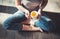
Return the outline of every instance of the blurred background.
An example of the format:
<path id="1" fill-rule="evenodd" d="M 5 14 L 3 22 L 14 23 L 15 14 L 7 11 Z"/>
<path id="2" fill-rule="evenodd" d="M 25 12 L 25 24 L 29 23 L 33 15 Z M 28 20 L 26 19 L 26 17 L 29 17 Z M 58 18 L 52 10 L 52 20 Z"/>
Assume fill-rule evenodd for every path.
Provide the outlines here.
<path id="1" fill-rule="evenodd" d="M 45 33 L 45 32 L 44 33 L 40 33 L 40 32 L 20 32 L 19 34 L 17 31 L 14 31 L 14 30 L 6 30 L 4 28 L 2 28 L 2 22 L 4 21 L 4 19 L 6 19 L 9 16 L 16 12 L 18 9 L 15 7 L 15 2 L 16 0 L 0 0 L 0 39 L 20 39 L 21 38 L 21 39 L 29 39 L 30 38 L 30 39 L 60 39 L 60 0 L 48 0 L 48 3 L 44 9 L 43 12 L 46 13 L 47 16 L 48 16 L 49 18 L 51 18 L 54 24 L 55 24 L 55 31 L 53 33 Z M 23 33 L 26 33 L 26 34 L 23 34 Z M 20 33 L 21 33 L 21 34 Z M 28 34 L 28 35 L 27 35 Z"/>

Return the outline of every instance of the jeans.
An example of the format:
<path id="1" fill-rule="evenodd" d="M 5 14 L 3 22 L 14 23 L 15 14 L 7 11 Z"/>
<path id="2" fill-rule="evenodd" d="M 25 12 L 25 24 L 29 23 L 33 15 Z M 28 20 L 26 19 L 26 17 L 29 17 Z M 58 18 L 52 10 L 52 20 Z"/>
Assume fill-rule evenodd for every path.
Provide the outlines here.
<path id="1" fill-rule="evenodd" d="M 22 29 L 22 25 L 21 22 L 27 19 L 24 14 L 24 12 L 22 13 L 21 11 L 17 11 L 17 12 L 10 16 L 6 19 L 5 20 L 3 23 L 3 28 L 10 30 L 21 30 Z"/>
<path id="2" fill-rule="evenodd" d="M 41 19 L 36 22 L 35 21 L 35 26 L 39 27 L 45 31 L 53 31 L 54 27 L 54 25 L 52 21 L 52 20 L 45 16 L 42 16 Z"/>
<path id="3" fill-rule="evenodd" d="M 15 13 L 11 16 L 4 20 L 6 21 L 3 22 L 3 26 L 5 29 L 14 30 L 21 30 L 22 29 L 22 25 L 21 22 L 27 19 L 25 16 L 24 12 L 17 11 L 16 13 Z M 52 31 L 54 27 L 53 26 L 52 20 L 45 16 L 42 16 L 41 19 L 36 22 L 35 21 L 35 26 L 38 27 L 39 27 L 45 31 Z"/>

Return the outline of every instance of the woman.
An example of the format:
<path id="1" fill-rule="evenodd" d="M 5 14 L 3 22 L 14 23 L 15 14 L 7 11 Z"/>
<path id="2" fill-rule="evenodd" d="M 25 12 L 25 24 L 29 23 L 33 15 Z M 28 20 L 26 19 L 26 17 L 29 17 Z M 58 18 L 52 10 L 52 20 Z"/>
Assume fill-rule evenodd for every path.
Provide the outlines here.
<path id="1" fill-rule="evenodd" d="M 33 31 L 36 31 L 37 30 L 41 31 L 42 33 L 43 31 L 52 31 L 53 26 L 52 26 L 53 24 L 52 24 L 51 19 L 48 18 L 48 17 L 45 16 L 41 16 L 42 11 L 44 7 L 45 7 L 48 1 L 48 0 L 17 0 L 18 2 L 16 2 L 16 6 L 18 8 L 18 11 L 15 13 L 13 15 L 7 18 L 6 20 L 3 22 L 3 26 L 5 29 L 9 29 L 9 30 L 30 30 L 31 31 L 33 30 Z M 29 22 L 28 21 L 30 21 L 30 14 L 29 14 L 30 12 L 35 10 L 35 11 L 39 11 L 40 14 L 39 15 L 41 17 L 40 20 L 37 21 L 37 22 L 34 23 L 34 25 L 31 25 L 31 26 L 25 26 L 25 25 L 23 25 L 23 23 L 28 24 Z M 35 25 L 35 26 L 34 26 Z"/>

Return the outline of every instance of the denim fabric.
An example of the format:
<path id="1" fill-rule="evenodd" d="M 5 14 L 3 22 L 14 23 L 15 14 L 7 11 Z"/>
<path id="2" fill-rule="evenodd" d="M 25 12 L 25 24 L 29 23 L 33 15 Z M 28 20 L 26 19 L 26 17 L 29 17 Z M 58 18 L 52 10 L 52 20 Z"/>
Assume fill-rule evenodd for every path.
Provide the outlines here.
<path id="1" fill-rule="evenodd" d="M 52 20 L 45 16 L 42 16 L 41 19 L 36 22 L 35 21 L 35 26 L 38 27 L 39 27 L 45 31 L 53 31 L 54 26 Z"/>
<path id="2" fill-rule="evenodd" d="M 20 29 L 21 31 L 22 26 L 21 22 L 25 20 L 26 20 L 25 14 L 23 12 L 17 11 L 17 12 L 13 14 L 13 15 L 9 17 L 3 22 L 3 26 L 5 29 L 14 30 L 19 30 Z M 53 27 L 54 29 L 53 25 L 52 20 L 45 16 L 42 16 L 41 19 L 36 22 L 35 21 L 35 26 L 39 27 L 46 31 L 52 31 Z"/>
<path id="3" fill-rule="evenodd" d="M 18 30 L 22 28 L 22 26 L 21 22 L 27 19 L 24 14 L 23 12 L 17 11 L 16 13 L 10 16 L 6 19 L 5 20 L 3 23 L 3 27 L 6 29 L 14 30 Z"/>

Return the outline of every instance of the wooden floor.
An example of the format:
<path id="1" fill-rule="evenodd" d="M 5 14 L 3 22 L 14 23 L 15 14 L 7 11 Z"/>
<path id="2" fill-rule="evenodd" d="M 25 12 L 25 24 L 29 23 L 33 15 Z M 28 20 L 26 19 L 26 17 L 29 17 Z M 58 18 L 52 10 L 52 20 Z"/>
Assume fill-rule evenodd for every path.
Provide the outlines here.
<path id="1" fill-rule="evenodd" d="M 44 33 L 38 32 L 20 32 L 11 30 L 7 30 L 7 31 L 3 29 L 0 29 L 0 39 L 60 39 L 60 34 L 56 33 L 50 33 L 42 32 Z"/>

